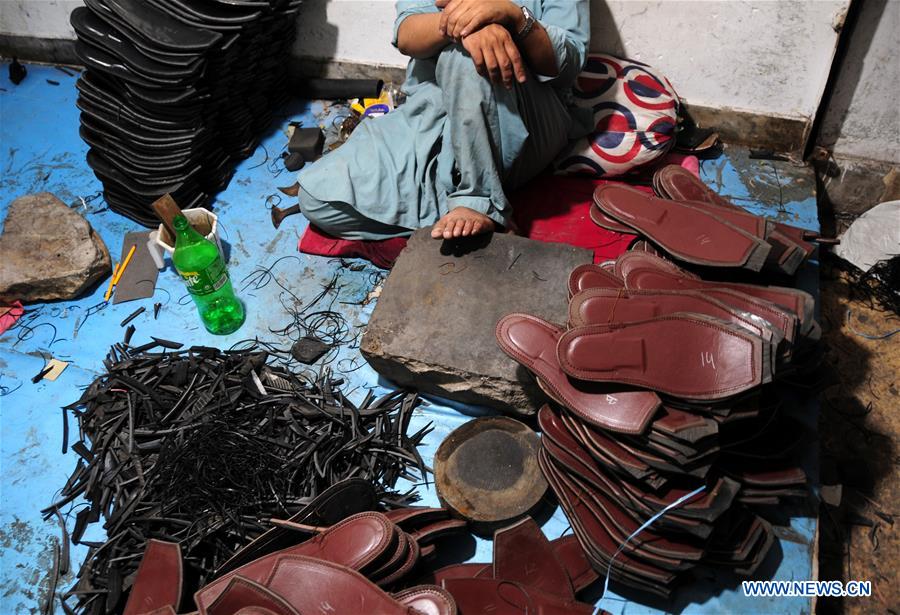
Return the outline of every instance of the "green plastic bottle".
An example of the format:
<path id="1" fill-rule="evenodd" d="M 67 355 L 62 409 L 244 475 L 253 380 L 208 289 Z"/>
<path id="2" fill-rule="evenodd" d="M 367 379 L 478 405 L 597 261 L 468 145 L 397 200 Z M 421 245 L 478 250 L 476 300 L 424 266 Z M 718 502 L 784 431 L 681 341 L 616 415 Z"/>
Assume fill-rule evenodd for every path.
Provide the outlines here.
<path id="1" fill-rule="evenodd" d="M 173 220 L 176 237 L 175 249 L 172 258 L 176 269 L 183 278 L 198 308 L 202 322 L 209 332 L 219 335 L 229 334 L 240 328 L 246 318 L 243 305 L 234 293 L 225 264 L 216 244 L 203 237 L 192 227 L 183 215 L 176 215 Z"/>

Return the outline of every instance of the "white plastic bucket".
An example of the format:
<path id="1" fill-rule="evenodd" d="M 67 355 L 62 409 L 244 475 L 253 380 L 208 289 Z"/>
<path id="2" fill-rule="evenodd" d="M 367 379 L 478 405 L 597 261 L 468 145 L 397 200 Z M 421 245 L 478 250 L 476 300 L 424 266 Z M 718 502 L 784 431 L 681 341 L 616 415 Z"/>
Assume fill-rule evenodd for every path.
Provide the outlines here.
<path id="1" fill-rule="evenodd" d="M 218 234 L 217 215 L 203 208 L 184 209 L 182 212 L 192 227 L 208 239 L 216 244 L 221 255 L 223 253 L 221 242 Z M 159 269 L 163 269 L 165 265 L 164 256 L 174 251 L 175 238 L 170 234 L 162 223 L 158 228 L 150 233 L 147 245 L 153 259 Z"/>

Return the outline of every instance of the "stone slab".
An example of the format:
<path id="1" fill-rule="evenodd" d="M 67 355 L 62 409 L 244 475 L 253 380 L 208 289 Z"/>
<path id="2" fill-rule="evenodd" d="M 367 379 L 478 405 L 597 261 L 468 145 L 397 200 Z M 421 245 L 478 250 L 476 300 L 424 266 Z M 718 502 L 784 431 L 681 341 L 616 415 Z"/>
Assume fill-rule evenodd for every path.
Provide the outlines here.
<path id="1" fill-rule="evenodd" d="M 104 242 L 83 217 L 51 193 L 44 192 L 19 197 L 10 204 L 0 240 L 0 299 L 7 301 L 20 300 L 24 303 L 39 301 L 75 298 L 110 272 L 110 257 Z"/>
<path id="2" fill-rule="evenodd" d="M 592 252 L 562 244 L 545 243 L 505 234 L 486 235 L 458 242 L 431 240 L 430 229 L 416 230 L 387 278 L 361 343 L 361 352 L 376 371 L 398 384 L 467 404 L 482 405 L 526 415 L 533 414 L 545 398 L 528 372 L 500 351 L 493 333 L 498 319 L 512 312 L 526 312 L 554 322 L 565 322 L 567 311 L 566 283 L 569 272 L 578 265 L 592 262 Z"/>

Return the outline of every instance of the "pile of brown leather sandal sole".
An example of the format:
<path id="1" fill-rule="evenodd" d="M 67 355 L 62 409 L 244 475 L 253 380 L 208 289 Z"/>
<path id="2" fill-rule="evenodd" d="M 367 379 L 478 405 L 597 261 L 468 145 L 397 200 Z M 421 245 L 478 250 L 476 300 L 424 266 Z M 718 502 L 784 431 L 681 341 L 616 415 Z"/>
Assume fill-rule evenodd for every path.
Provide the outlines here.
<path id="1" fill-rule="evenodd" d="M 819 329 L 813 318 L 813 297 L 793 288 L 708 281 L 686 271 L 642 243 L 608 266 L 586 265 L 576 268 L 567 280 L 570 299 L 568 322 L 561 326 L 527 314 L 510 314 L 499 321 L 495 334 L 502 350 L 531 371 L 551 400 L 537 415 L 542 433 L 541 466 L 594 570 L 628 587 L 665 597 L 704 566 L 724 569 L 743 575 L 754 574 L 773 543 L 772 527 L 752 510 L 753 505 L 777 505 L 785 498 L 805 497 L 807 478 L 797 458 L 805 430 L 781 408 L 786 376 L 795 377 L 812 362 Z M 700 487 L 704 490 L 655 520 L 649 527 L 633 536 L 643 524 Z"/>
<path id="2" fill-rule="evenodd" d="M 533 612 L 548 615 L 592 615 L 595 607 L 577 600 L 576 594 L 599 578 L 573 535 L 550 542 L 530 517 L 494 533 L 494 564 L 471 563 L 451 565 L 426 574 L 415 581 L 409 581 L 423 551 L 434 546 L 437 537 L 465 526 L 465 522 L 449 519 L 447 509 L 411 508 L 382 513 L 366 512 L 353 515 L 305 541 L 252 560 L 218 577 L 195 594 L 193 602 L 201 615 L 301 615 L 317 613 L 399 615 L 448 615 L 487 612 L 498 615 L 520 615 Z M 182 599 L 182 561 L 178 544 L 152 540 L 148 543 L 125 609 L 125 615 L 174 615 Z M 296 525 L 294 534 L 301 539 L 311 527 Z M 280 522 L 278 526 L 290 530 L 292 523 Z"/>
<path id="3" fill-rule="evenodd" d="M 619 232 L 640 234 L 678 260 L 702 266 L 743 268 L 753 271 L 763 270 L 792 275 L 815 249 L 810 240 L 817 240 L 817 235 L 799 228 L 749 213 L 718 195 L 687 170 L 677 165 L 662 167 L 653 176 L 653 186 L 658 196 L 654 197 L 634 188 L 618 184 L 599 186 L 594 193 L 591 218 L 599 226 Z"/>
<path id="4" fill-rule="evenodd" d="M 382 588 L 396 587 L 416 566 L 423 554 L 434 552 L 436 538 L 465 527 L 465 521 L 450 519 L 447 509 L 408 508 L 386 512 L 364 512 L 353 515 L 326 529 L 307 526 L 287 521 L 272 521 L 280 528 L 293 531 L 295 544 L 253 559 L 219 576 L 194 594 L 194 605 L 201 615 L 265 614 L 292 615 L 326 612 L 395 614 L 450 615 L 457 613 L 456 601 L 448 591 L 436 586 L 420 585 L 389 593 Z M 125 615 L 177 614 L 182 598 L 182 561 L 178 544 L 150 540 L 142 560 L 124 611 Z M 263 552 L 251 542 L 246 548 L 255 554 Z"/>
<path id="5" fill-rule="evenodd" d="M 493 562 L 455 564 L 441 568 L 420 579 L 420 583 L 440 585 L 453 595 L 461 613 L 489 613 L 517 615 L 532 613 L 587 615 L 594 613 L 594 607 L 576 600 L 576 595 L 599 578 L 575 537 L 571 535 L 549 541 L 532 518 L 527 517 L 512 525 L 496 531 L 493 538 Z"/>

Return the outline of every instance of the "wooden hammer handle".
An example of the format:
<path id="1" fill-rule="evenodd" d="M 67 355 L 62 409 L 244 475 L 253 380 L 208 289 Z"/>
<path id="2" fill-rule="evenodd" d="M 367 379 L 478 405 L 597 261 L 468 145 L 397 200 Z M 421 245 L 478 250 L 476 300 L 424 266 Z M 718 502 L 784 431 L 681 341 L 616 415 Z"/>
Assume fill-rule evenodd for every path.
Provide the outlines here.
<path id="1" fill-rule="evenodd" d="M 167 193 L 155 201 L 152 205 L 153 208 L 165 227 L 174 239 L 176 235 L 173 223 L 174 217 L 178 215 L 183 215 L 181 210 L 170 194 Z"/>

